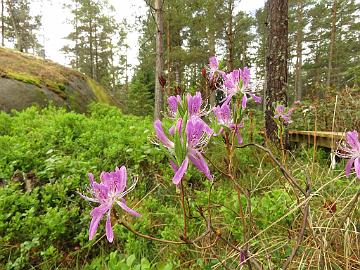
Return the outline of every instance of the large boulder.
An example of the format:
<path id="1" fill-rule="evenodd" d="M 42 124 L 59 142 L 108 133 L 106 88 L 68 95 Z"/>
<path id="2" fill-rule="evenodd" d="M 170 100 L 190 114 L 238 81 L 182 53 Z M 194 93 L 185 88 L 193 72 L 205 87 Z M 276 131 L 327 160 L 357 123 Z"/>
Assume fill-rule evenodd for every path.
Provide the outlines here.
<path id="1" fill-rule="evenodd" d="M 31 55 L 18 52 L 14 50 L 2 48 L 0 46 L 0 109 L 8 112 L 13 109 L 20 110 L 35 104 L 41 107 L 47 106 L 51 101 L 54 105 L 67 107 L 69 109 L 80 112 L 85 112 L 88 104 L 95 101 L 112 105 L 117 105 L 117 103 L 108 91 L 99 84 L 87 76 L 69 68 L 62 66 L 51 61 L 42 59 Z"/>

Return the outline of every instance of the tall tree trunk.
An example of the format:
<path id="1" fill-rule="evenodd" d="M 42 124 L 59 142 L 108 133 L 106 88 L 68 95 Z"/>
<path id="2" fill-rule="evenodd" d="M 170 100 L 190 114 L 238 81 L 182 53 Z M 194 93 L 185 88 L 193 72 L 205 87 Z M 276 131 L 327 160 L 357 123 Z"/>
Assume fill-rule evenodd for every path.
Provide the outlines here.
<path id="1" fill-rule="evenodd" d="M 128 46 L 126 46 L 125 62 L 125 89 L 127 93 L 129 89 L 129 83 L 128 68 L 129 67 L 128 60 Z"/>
<path id="2" fill-rule="evenodd" d="M 287 84 L 287 76 L 288 40 L 288 0 L 268 0 L 267 21 L 268 29 L 267 46 L 266 69 L 266 100 L 265 123 L 267 137 L 273 141 L 277 141 L 277 126 L 273 118 L 274 114 L 274 106 L 276 102 L 281 103 L 286 106 L 287 104 L 287 96 L 286 92 Z"/>
<path id="3" fill-rule="evenodd" d="M 167 42 L 167 74 L 168 72 L 167 80 L 167 84 L 168 88 L 167 92 L 170 96 L 171 92 L 171 59 L 170 57 L 171 53 L 170 30 L 170 21 L 168 18 L 167 23 L 167 30 L 166 34 Z"/>
<path id="4" fill-rule="evenodd" d="M 4 0 L 1 0 L 1 29 L 2 37 L 1 44 L 4 48 L 5 44 L 5 33 L 4 18 L 5 20 L 4 15 Z"/>
<path id="5" fill-rule="evenodd" d="M 162 39 L 163 31 L 163 21 L 162 0 L 155 0 L 155 6 L 154 4 L 155 9 L 156 31 L 156 60 L 155 83 L 155 98 L 154 115 L 154 119 L 161 119 L 163 114 L 161 114 L 163 107 L 163 96 L 162 87 L 158 79 L 162 76 L 163 70 L 163 37 Z"/>
<path id="6" fill-rule="evenodd" d="M 75 68 L 78 69 L 80 68 L 79 63 L 79 37 L 78 20 L 78 15 L 76 11 L 75 20 L 75 36 L 76 34 L 75 41 Z M 76 0 L 75 3 L 75 9 L 77 12 L 79 5 L 79 4 L 78 0 Z"/>
<path id="7" fill-rule="evenodd" d="M 95 75 L 94 63 L 93 48 L 93 29 L 92 20 L 90 17 L 89 24 L 89 47 L 90 65 L 90 74 L 92 79 L 94 79 Z"/>
<path id="8" fill-rule="evenodd" d="M 211 56 L 215 56 L 216 52 L 215 47 L 215 31 L 214 27 L 210 24 L 209 25 L 208 34 L 209 54 Z M 206 93 L 207 96 L 209 96 L 209 100 L 210 106 L 214 106 L 216 102 L 216 91 L 210 89 L 210 87 L 208 87 L 206 88 L 210 90 L 210 93 Z M 215 4 L 212 2 L 210 2 L 208 8 L 208 14 L 211 18 L 211 20 L 215 20 Z"/>
<path id="9" fill-rule="evenodd" d="M 99 43 L 97 30 L 97 26 L 95 23 L 94 28 L 94 44 L 95 50 L 94 52 L 95 56 L 94 73 L 94 78 L 97 82 L 99 79 L 99 72 L 98 61 L 99 63 L 98 57 L 99 59 L 98 52 L 98 47 Z"/>
<path id="10" fill-rule="evenodd" d="M 303 95 L 302 82 L 302 56 L 303 28 L 303 0 L 297 0 L 297 9 L 296 13 L 297 21 L 296 45 L 296 64 L 295 85 L 295 94 L 296 100 L 301 100 Z"/>
<path id="11" fill-rule="evenodd" d="M 110 50 L 110 56 L 111 70 L 110 68 L 111 74 L 111 83 L 112 93 L 115 94 L 116 77 L 116 73 L 115 70 L 116 69 L 114 61 L 114 53 L 113 46 L 111 45 Z M 110 39 L 109 37 L 109 44 L 111 44 L 111 37 Z"/>
<path id="12" fill-rule="evenodd" d="M 327 86 L 327 88 L 330 88 L 331 82 L 331 75 L 332 67 L 333 55 L 335 39 L 336 31 L 336 16 L 337 14 L 336 3 L 337 5 L 336 0 L 333 0 L 332 11 L 332 24 L 330 38 L 329 50 L 328 67 Z"/>
<path id="13" fill-rule="evenodd" d="M 234 66 L 233 61 L 233 14 L 234 4 L 234 0 L 228 0 L 228 22 L 227 26 L 228 26 L 227 32 L 227 36 L 228 54 L 228 67 L 229 71 L 233 70 Z"/>

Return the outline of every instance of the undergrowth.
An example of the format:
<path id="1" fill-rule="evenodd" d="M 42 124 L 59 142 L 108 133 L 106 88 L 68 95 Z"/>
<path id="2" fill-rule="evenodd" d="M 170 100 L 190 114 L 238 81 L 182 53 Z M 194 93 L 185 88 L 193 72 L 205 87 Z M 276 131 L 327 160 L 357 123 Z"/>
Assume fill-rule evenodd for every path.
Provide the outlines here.
<path id="1" fill-rule="evenodd" d="M 184 269 L 224 269 L 217 258 L 204 256 L 201 250 L 189 250 L 185 245 L 179 246 L 167 245 L 140 238 L 119 225 L 114 225 L 115 240 L 110 246 L 104 236 L 103 226 L 99 227 L 97 240 L 88 241 L 89 213 L 93 205 L 81 199 L 77 193 L 79 186 L 82 192 L 88 187 L 87 173 L 92 172 L 97 176 L 102 170 L 111 171 L 117 166 L 125 165 L 130 168 L 129 175 L 139 175 L 137 190 L 130 194 L 129 203 L 144 215 L 137 219 L 125 215 L 118 218 L 127 220 L 137 231 L 167 239 L 178 240 L 181 234 L 183 225 L 179 200 L 180 193 L 171 182 L 173 173 L 163 154 L 152 145 L 152 119 L 125 115 L 115 108 L 102 105 L 92 105 L 87 115 L 79 114 L 51 107 L 42 110 L 32 107 L 22 112 L 0 113 L 0 269 L 156 269 L 163 270 Z M 326 152 L 317 155 L 314 161 L 312 149 L 299 148 L 287 158 L 287 167 L 301 184 L 311 181 L 311 194 L 309 198 L 309 221 L 298 254 L 292 262 L 292 269 L 320 269 L 322 265 L 330 269 L 359 269 L 359 207 L 350 205 L 358 191 L 358 181 L 353 177 L 345 178 L 343 173 L 344 161 L 340 162 L 334 171 L 329 169 L 329 160 Z M 243 148 L 235 152 L 236 175 L 240 183 L 251 195 L 252 223 L 247 226 L 251 256 L 262 262 L 270 269 L 278 269 L 290 253 L 301 227 L 303 206 L 278 169 L 273 167 L 269 156 L 253 148 Z M 246 197 L 240 193 L 240 203 L 231 181 L 216 181 L 212 189 L 213 225 L 221 229 L 221 235 L 234 244 L 241 243 L 245 232 L 244 227 L 238 216 L 241 206 L 246 213 Z M 185 188 L 191 199 L 187 205 L 192 226 L 188 229 L 190 237 L 203 228 L 203 222 L 198 213 L 200 205 L 208 204 L 207 191 L 212 184 L 193 168 Z M 220 255 L 230 269 L 239 269 L 240 261 L 236 253 L 217 244 L 213 251 Z M 206 154 L 218 167 L 227 163 L 218 152 L 218 146 L 215 141 Z M 245 142 L 263 140 L 256 129 L 249 126 L 246 134 L 242 134 Z M 204 238 L 202 245 L 211 244 L 209 239 Z M 221 173 L 215 173 L 215 179 L 222 179 Z"/>

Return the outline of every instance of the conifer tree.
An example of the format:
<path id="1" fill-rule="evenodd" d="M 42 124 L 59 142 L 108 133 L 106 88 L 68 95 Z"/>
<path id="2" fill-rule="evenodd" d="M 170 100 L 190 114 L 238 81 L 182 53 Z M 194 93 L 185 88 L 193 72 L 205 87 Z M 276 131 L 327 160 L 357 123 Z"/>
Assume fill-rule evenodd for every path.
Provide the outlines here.
<path id="1" fill-rule="evenodd" d="M 39 51 L 41 47 L 37 39 L 36 32 L 40 29 L 41 25 L 41 15 L 33 16 L 30 13 L 30 1 L 26 0 L 7 0 L 6 3 L 7 15 L 7 19 L 2 12 L 2 29 L 3 37 L 9 40 L 14 42 L 16 49 L 21 52 L 28 52 L 31 50 L 35 53 Z"/>
<path id="2" fill-rule="evenodd" d="M 64 46 L 63 50 L 69 57 L 71 66 L 88 75 L 99 82 L 106 87 L 115 91 L 115 87 L 119 80 L 118 75 L 118 60 L 120 59 L 119 50 L 115 48 L 119 45 L 120 40 L 120 36 L 117 30 L 119 26 L 112 15 L 106 15 L 114 12 L 114 8 L 109 4 L 107 0 L 73 0 L 73 2 L 65 7 L 71 9 L 73 17 L 70 21 L 73 27 L 73 31 L 67 37 L 71 44 Z"/>

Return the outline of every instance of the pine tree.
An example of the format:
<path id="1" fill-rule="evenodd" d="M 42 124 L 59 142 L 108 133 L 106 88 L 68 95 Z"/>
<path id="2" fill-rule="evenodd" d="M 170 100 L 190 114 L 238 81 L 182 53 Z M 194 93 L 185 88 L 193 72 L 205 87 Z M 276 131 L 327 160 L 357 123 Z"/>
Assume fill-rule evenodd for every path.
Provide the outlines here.
<path id="1" fill-rule="evenodd" d="M 274 106 L 276 102 L 282 103 L 285 107 L 287 104 L 287 95 L 286 91 L 287 87 L 287 78 L 288 72 L 287 68 L 288 50 L 288 4 L 287 0 L 269 0 L 267 4 L 267 12 L 268 18 L 267 20 L 268 28 L 266 62 L 266 100 L 265 123 L 267 137 L 274 141 L 277 139 L 277 125 L 273 119 L 274 113 Z"/>
<path id="2" fill-rule="evenodd" d="M 7 19 L 2 12 L 2 29 L 3 37 L 10 40 L 10 41 L 14 41 L 15 47 L 18 51 L 23 52 L 28 52 L 31 50 L 35 53 L 39 51 L 41 47 L 37 39 L 36 32 L 40 29 L 41 25 L 41 15 L 31 16 L 30 11 L 30 1 L 26 0 L 7 0 L 6 5 L 8 13 Z"/>
<path id="3" fill-rule="evenodd" d="M 109 89 L 115 90 L 116 85 L 119 80 L 118 75 L 118 66 L 114 59 L 120 58 L 119 51 L 114 48 L 119 45 L 120 38 L 116 31 L 118 26 L 113 16 L 105 14 L 114 12 L 114 8 L 105 0 L 73 0 L 73 2 L 65 7 L 70 8 L 74 18 L 69 22 L 74 26 L 73 31 L 66 38 L 73 43 L 64 47 L 63 50 L 70 58 L 70 65 L 93 78 Z"/>

